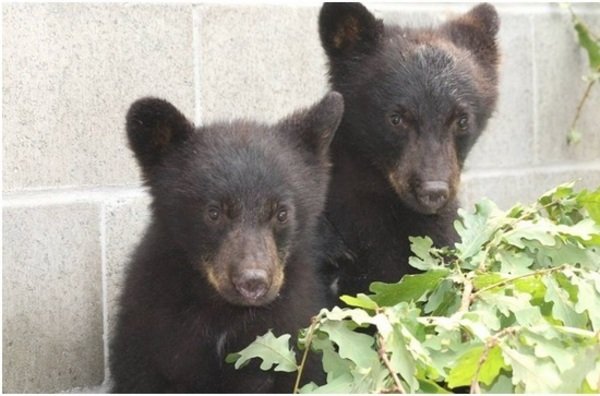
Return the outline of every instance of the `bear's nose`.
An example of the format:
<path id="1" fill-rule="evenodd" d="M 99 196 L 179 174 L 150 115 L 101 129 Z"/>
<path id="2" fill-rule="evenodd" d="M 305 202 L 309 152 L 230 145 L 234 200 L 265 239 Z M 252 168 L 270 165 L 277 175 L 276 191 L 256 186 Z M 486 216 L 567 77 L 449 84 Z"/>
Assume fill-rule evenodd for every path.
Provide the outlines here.
<path id="1" fill-rule="evenodd" d="M 417 198 L 421 204 L 433 212 L 436 211 L 446 204 L 449 197 L 449 186 L 447 182 L 441 181 L 428 181 L 422 183 L 417 189 Z"/>
<path id="2" fill-rule="evenodd" d="M 236 276 L 234 277 L 233 282 L 239 293 L 245 298 L 251 300 L 256 300 L 265 295 L 268 289 L 268 280 L 267 271 L 260 269 L 246 269 Z"/>

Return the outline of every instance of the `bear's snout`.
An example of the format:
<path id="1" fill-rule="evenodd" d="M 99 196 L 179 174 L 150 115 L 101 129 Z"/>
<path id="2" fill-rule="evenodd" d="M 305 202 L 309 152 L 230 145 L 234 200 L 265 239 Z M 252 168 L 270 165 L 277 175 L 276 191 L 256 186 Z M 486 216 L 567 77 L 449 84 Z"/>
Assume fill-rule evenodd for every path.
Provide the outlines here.
<path id="1" fill-rule="evenodd" d="M 284 281 L 284 264 L 279 256 L 276 243 L 270 231 L 253 228 L 237 227 L 226 236 L 217 253 L 213 259 L 205 263 L 202 267 L 207 279 L 223 299 L 232 304 L 242 306 L 264 306 L 276 299 L 279 294 Z"/>
<path id="2" fill-rule="evenodd" d="M 420 184 L 416 189 L 416 195 L 418 200 L 424 209 L 434 213 L 445 205 L 448 201 L 450 194 L 449 184 L 444 181 L 427 181 Z"/>
<path id="3" fill-rule="evenodd" d="M 264 269 L 245 269 L 238 274 L 234 275 L 232 281 L 238 292 L 246 299 L 250 301 L 254 301 L 258 300 L 266 294 L 270 285 L 268 274 Z"/>

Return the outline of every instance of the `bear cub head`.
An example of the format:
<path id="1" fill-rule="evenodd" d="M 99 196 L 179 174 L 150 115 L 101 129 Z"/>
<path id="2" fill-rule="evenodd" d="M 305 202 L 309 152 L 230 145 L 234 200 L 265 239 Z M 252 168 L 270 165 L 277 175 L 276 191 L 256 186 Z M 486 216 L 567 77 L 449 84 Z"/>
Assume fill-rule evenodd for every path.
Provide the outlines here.
<path id="1" fill-rule="evenodd" d="M 273 126 L 242 120 L 196 128 L 171 104 L 158 98 L 143 98 L 133 103 L 127 115 L 126 127 L 129 144 L 142 170 L 143 178 L 153 198 L 153 225 L 159 228 L 173 246 L 185 253 L 186 260 L 179 265 L 190 265 L 204 277 L 208 286 L 228 303 L 243 306 L 260 306 L 272 302 L 284 287 L 286 270 L 289 265 L 313 265 L 309 255 L 313 248 L 317 218 L 323 210 L 329 174 L 329 145 L 343 113 L 343 101 L 340 94 L 332 92 L 311 108 L 297 112 Z"/>
<path id="2" fill-rule="evenodd" d="M 391 24 L 384 24 L 359 3 L 325 3 L 318 18 L 321 41 L 329 60 L 332 88 L 344 95 L 346 111 L 334 147 L 338 142 L 367 166 L 373 166 L 388 183 L 405 205 L 415 211 L 425 214 L 437 213 L 455 198 L 461 170 L 467 154 L 484 128 L 495 106 L 497 95 L 497 69 L 499 58 L 496 37 L 499 27 L 499 19 L 495 8 L 488 4 L 479 4 L 463 15 L 449 21 L 436 28 L 405 28 Z"/>

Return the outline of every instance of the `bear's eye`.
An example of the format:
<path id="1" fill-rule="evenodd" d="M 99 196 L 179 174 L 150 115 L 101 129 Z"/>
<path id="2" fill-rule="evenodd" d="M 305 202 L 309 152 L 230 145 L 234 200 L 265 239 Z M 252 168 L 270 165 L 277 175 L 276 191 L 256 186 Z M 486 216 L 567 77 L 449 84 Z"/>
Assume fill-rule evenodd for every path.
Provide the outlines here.
<path id="1" fill-rule="evenodd" d="M 403 119 L 401 115 L 397 114 L 392 114 L 390 117 L 390 123 L 394 126 L 398 126 L 401 124 L 403 124 Z"/>
<path id="2" fill-rule="evenodd" d="M 461 131 L 466 131 L 468 128 L 468 117 L 465 113 L 458 118 L 457 123 L 458 126 Z"/>
<path id="3" fill-rule="evenodd" d="M 220 210 L 217 208 L 211 207 L 213 208 L 209 208 L 208 213 L 209 220 L 216 221 L 219 219 L 220 215 Z"/>
<path id="4" fill-rule="evenodd" d="M 281 223 L 285 223 L 287 221 L 288 217 L 288 213 L 286 209 L 284 208 L 280 209 L 279 209 L 276 215 L 277 220 Z"/>

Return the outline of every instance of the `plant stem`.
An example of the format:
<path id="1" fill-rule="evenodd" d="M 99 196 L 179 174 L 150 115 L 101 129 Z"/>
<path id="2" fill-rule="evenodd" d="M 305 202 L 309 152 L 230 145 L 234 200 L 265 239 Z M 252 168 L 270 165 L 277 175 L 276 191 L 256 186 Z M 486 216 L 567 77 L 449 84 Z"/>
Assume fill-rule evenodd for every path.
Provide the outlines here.
<path id="1" fill-rule="evenodd" d="M 529 273 L 505 279 L 496 283 L 478 290 L 470 296 L 470 300 L 472 301 L 479 295 L 484 292 L 503 285 L 516 281 L 516 280 L 533 276 L 537 276 L 555 272 L 565 269 L 568 266 L 564 264 L 557 267 L 550 268 L 536 271 Z"/>
<path id="2" fill-rule="evenodd" d="M 463 293 L 461 301 L 461 305 L 459 309 L 459 312 L 467 312 L 469 309 L 470 304 L 472 300 L 473 284 L 471 280 L 466 277 L 465 276 L 465 280 Z"/>
<path id="3" fill-rule="evenodd" d="M 399 378 L 392 367 L 390 362 L 387 356 L 387 353 L 385 349 L 385 343 L 382 335 L 380 334 L 378 335 L 379 343 L 378 353 L 382 361 L 390 373 L 395 384 L 398 392 L 403 393 L 401 394 L 406 394 L 406 391 L 403 386 Z"/>
<path id="4" fill-rule="evenodd" d="M 486 342 L 485 348 L 479 360 L 477 368 L 470 387 L 470 394 L 480 394 L 481 391 L 478 380 L 481 368 L 487 359 L 490 351 L 496 344 L 495 342 L 490 340 L 491 341 Z"/>
<path id="5" fill-rule="evenodd" d="M 312 341 L 313 335 L 317 324 L 320 319 L 320 315 L 312 317 L 310 328 L 309 326 L 308 332 L 306 337 L 305 348 L 301 361 L 300 365 L 298 367 L 298 372 L 294 386 L 292 394 L 297 394 L 299 391 L 300 382 L 303 370 L 305 365 Z"/>
<path id="6" fill-rule="evenodd" d="M 583 96 L 580 101 L 577 107 L 575 116 L 571 125 L 571 130 L 573 130 L 577 122 L 580 117 L 581 111 L 586 100 L 596 80 L 591 80 L 588 85 L 585 91 Z"/>
<path id="7" fill-rule="evenodd" d="M 490 350 L 501 342 L 503 337 L 516 334 L 520 331 L 525 329 L 535 333 L 539 330 L 540 333 L 547 329 L 546 328 L 536 326 L 532 327 L 516 326 L 510 326 L 489 337 L 485 344 L 485 348 L 479 360 L 477 368 L 470 387 L 470 393 L 472 394 L 477 393 L 478 395 L 481 391 L 478 380 L 480 371 L 483 365 L 489 356 Z M 577 328 L 561 326 L 555 326 L 554 329 L 579 336 L 591 338 L 599 336 L 597 334 L 592 332 Z"/>

